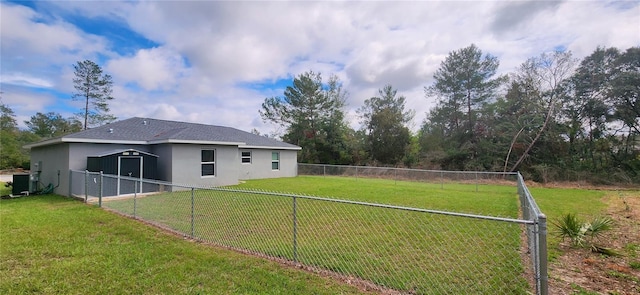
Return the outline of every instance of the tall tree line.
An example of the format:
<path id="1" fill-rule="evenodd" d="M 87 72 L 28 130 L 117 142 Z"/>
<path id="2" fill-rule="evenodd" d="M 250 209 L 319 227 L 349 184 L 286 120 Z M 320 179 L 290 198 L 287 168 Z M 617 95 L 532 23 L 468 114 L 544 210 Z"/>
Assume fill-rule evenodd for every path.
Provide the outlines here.
<path id="1" fill-rule="evenodd" d="M 284 129 L 283 140 L 303 147 L 298 158 L 300 162 L 315 163 L 392 166 L 450 170 L 521 171 L 527 178 L 539 181 L 585 180 L 595 182 L 617 182 L 640 183 L 640 46 L 623 50 L 616 48 L 597 48 L 589 56 L 577 61 L 569 51 L 547 52 L 527 59 L 511 74 L 498 76 L 499 59 L 472 45 L 449 53 L 434 75 L 434 83 L 425 87 L 425 99 L 437 103 L 428 113 L 416 134 L 408 128 L 415 111 L 407 109 L 405 97 L 390 85 L 384 85 L 358 108 L 361 128 L 355 131 L 346 120 L 345 109 L 349 94 L 337 76 L 331 75 L 325 80 L 320 73 L 306 72 L 296 76 L 281 96 L 266 98 L 259 112 L 263 120 L 280 124 Z M 111 78 L 90 61 L 75 64 L 76 74 L 74 99 L 81 99 L 85 106 L 76 117 L 65 118 L 55 113 L 37 113 L 25 122 L 28 130 L 18 130 L 13 110 L 0 102 L 0 143 L 2 148 L 0 168 L 28 167 L 28 154 L 20 148 L 24 144 L 77 131 L 113 120 L 107 104 L 111 99 Z"/>
<path id="2" fill-rule="evenodd" d="M 283 96 L 265 99 L 260 114 L 264 120 L 280 124 L 286 129 L 283 140 L 303 147 L 299 158 L 300 162 L 342 164 L 395 166 L 451 170 L 520 171 L 531 180 L 543 181 L 584 180 L 594 182 L 640 183 L 640 47 L 634 47 L 623 50 L 615 48 L 598 48 L 583 60 L 576 60 L 570 51 L 547 52 L 527 59 L 512 73 L 502 76 L 497 75 L 500 60 L 473 45 L 450 52 L 435 73 L 433 84 L 425 86 L 425 99 L 437 101 L 415 135 L 409 130 L 408 125 L 415 111 L 406 109 L 406 98 L 389 84 L 380 88 L 377 95 L 367 99 L 358 109 L 362 129 L 353 131 L 345 120 L 344 109 L 348 95 L 334 75 L 325 84 L 319 74 L 308 72 L 294 78 L 293 85 L 287 88 Z"/>

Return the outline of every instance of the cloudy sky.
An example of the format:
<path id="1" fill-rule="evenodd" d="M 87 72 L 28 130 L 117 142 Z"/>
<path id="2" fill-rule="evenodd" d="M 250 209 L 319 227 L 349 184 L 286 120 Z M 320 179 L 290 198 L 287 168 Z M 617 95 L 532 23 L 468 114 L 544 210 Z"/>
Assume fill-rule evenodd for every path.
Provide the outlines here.
<path id="1" fill-rule="evenodd" d="M 349 93 L 347 113 L 353 127 L 359 127 L 355 110 L 387 83 L 407 98 L 407 106 L 417 112 L 411 129 L 416 130 L 435 101 L 425 98 L 423 89 L 433 82 L 432 75 L 448 53 L 474 43 L 484 52 L 499 57 L 501 74 L 511 72 L 527 59 L 555 49 L 571 50 L 576 58 L 582 58 L 600 46 L 626 48 L 640 45 L 640 1 L 345 1 L 72 1 L 32 2 L 3 0 L 0 4 L 1 32 L 0 81 L 3 102 L 13 109 L 21 126 L 36 112 L 57 112 L 68 117 L 79 110 L 79 104 L 70 100 L 73 89 L 73 63 L 87 59 L 97 62 L 114 80 L 114 100 L 110 104 L 112 113 L 120 119 L 138 116 L 230 126 L 249 131 L 254 128 L 263 133 L 282 132 L 277 126 L 263 122 L 257 112 L 266 97 L 281 96 L 294 77 L 308 70 L 319 72 L 326 78 L 336 73 Z"/>

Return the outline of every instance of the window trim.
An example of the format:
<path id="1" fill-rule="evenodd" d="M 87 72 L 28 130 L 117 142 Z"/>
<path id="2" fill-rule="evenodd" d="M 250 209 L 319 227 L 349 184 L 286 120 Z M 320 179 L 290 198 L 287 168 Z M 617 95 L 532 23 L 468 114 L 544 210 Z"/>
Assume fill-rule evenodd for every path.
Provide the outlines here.
<path id="1" fill-rule="evenodd" d="M 271 168 L 272 171 L 279 171 L 280 169 L 280 152 L 272 151 Z M 274 164 L 277 164 L 277 168 L 275 170 L 274 168 Z M 274 159 L 274 155 L 277 155 L 277 159 Z"/>
<path id="2" fill-rule="evenodd" d="M 216 153 L 217 155 L 216 149 L 201 149 L 201 155 L 200 166 L 201 178 L 207 178 L 216 177 Z M 203 175 L 203 169 L 202 169 L 204 165 L 213 165 L 213 174 L 209 175 Z M 203 152 L 206 151 L 212 151 L 213 153 L 213 161 L 204 161 L 203 156 Z"/>
<path id="3" fill-rule="evenodd" d="M 248 165 L 252 164 L 252 151 L 248 150 L 243 151 L 242 149 L 240 152 L 241 162 L 241 164 Z M 245 156 L 242 154 L 247 153 L 248 153 L 248 156 Z M 248 159 L 248 162 L 245 162 L 245 159 Z"/>

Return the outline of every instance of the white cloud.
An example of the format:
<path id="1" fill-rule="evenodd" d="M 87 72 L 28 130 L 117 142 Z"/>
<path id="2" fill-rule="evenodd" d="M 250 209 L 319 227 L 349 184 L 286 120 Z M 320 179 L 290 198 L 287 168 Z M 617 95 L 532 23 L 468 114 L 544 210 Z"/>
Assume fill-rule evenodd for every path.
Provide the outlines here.
<path id="1" fill-rule="evenodd" d="M 115 58 L 109 61 L 105 67 L 105 71 L 111 73 L 115 81 L 123 84 L 130 83 L 134 83 L 142 87 L 145 91 L 166 90 L 174 89 L 179 83 L 182 76 L 186 74 L 186 69 L 182 57 L 177 53 L 162 47 L 158 48 L 142 49 L 137 52 L 135 56 Z"/>
<path id="2" fill-rule="evenodd" d="M 640 2 L 634 1 L 630 1 L 636 3 L 632 8 L 621 10 L 613 4 L 609 5 L 600 5 L 596 2 L 586 3 L 582 6 L 577 3 L 569 2 L 562 6 L 562 10 L 557 13 L 560 15 L 567 15 L 572 16 L 560 28 L 559 34 L 572 36 L 572 40 L 565 45 L 579 57 L 583 57 L 590 54 L 594 51 L 596 46 L 605 46 L 609 47 L 613 46 L 623 50 L 633 46 L 640 46 Z M 575 27 L 580 27 L 581 29 L 576 32 Z"/>
<path id="3" fill-rule="evenodd" d="M 30 87 L 45 88 L 51 88 L 53 85 L 53 83 L 45 79 L 30 76 L 30 75 L 22 73 L 15 72 L 11 73 L 5 74 L 0 77 L 0 82 L 3 83 Z"/>
<path id="4" fill-rule="evenodd" d="M 1 103 L 5 104 L 11 108 L 16 116 L 16 122 L 20 128 L 26 128 L 24 121 L 29 120 L 31 116 L 38 112 L 48 112 L 48 110 L 56 108 L 56 99 L 54 96 L 44 93 L 32 93 L 23 89 L 23 88 L 12 85 L 7 85 L 2 88 Z M 71 115 L 64 112 L 64 109 L 57 111 L 66 115 Z"/>
<path id="5" fill-rule="evenodd" d="M 106 72 L 114 77 L 114 101 L 110 104 L 113 113 L 122 118 L 133 116 L 156 116 L 161 118 L 232 126 L 247 130 L 254 128 L 266 133 L 276 129 L 273 125 L 263 123 L 257 112 L 265 97 L 283 94 L 269 89 L 259 91 L 241 87 L 249 84 L 292 77 L 309 70 L 321 72 L 326 79 L 333 72 L 344 82 L 344 87 L 350 94 L 347 112 L 353 127 L 358 125 L 354 110 L 386 84 L 390 84 L 407 98 L 407 107 L 415 110 L 414 130 L 418 128 L 425 114 L 435 103 L 424 97 L 423 87 L 431 84 L 433 74 L 448 53 L 475 43 L 483 52 L 497 56 L 501 62 L 500 73 L 510 72 L 527 59 L 561 45 L 572 51 L 578 59 L 588 55 L 598 46 L 625 48 L 640 45 L 640 4 L 634 1 L 619 3 L 600 1 L 521 2 L 503 1 L 413 1 L 409 2 L 373 1 L 334 2 L 324 1 L 235 1 L 219 1 L 65 2 L 36 3 L 42 13 L 20 5 L 2 3 L 2 80 L 17 84 L 52 88 L 60 92 L 71 93 L 73 73 L 71 66 L 77 60 L 101 58 Z M 93 35 L 67 21 L 65 17 L 78 15 L 99 24 L 105 20 L 125 26 L 152 42 L 122 57 L 109 48 L 115 45 L 111 35 Z M 52 108 L 49 102 L 39 109 Z M 138 44 L 125 44 L 133 48 Z"/>
<path id="6" fill-rule="evenodd" d="M 104 38 L 86 33 L 60 19 L 49 19 L 45 22 L 43 16 L 24 6 L 1 3 L 2 15 L 0 23 L 0 32 L 2 39 L 3 68 L 7 67 L 6 62 L 10 69 L 26 68 L 37 71 L 39 67 L 49 67 L 53 65 L 67 64 L 77 60 L 81 57 L 90 57 L 101 52 L 106 52 Z"/>
<path id="7" fill-rule="evenodd" d="M 152 110 L 149 115 L 143 117 L 147 117 L 147 116 L 160 119 L 171 120 L 181 121 L 183 120 L 182 115 L 174 106 L 162 103 L 155 106 L 155 109 Z"/>

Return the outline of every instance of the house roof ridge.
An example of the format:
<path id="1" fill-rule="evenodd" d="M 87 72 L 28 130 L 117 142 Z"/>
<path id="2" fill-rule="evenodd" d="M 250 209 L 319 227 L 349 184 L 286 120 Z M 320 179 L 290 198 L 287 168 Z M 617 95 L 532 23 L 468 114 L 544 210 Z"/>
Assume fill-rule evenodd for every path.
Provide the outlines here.
<path id="1" fill-rule="evenodd" d="M 236 128 L 227 126 L 210 124 L 207 124 L 195 122 L 190 122 L 178 121 L 174 120 L 160 119 L 148 117 L 133 117 L 129 119 L 134 119 L 151 120 L 161 122 L 171 123 L 176 124 L 183 124 L 194 125 L 219 127 L 230 128 L 239 130 L 241 130 Z"/>
<path id="2" fill-rule="evenodd" d="M 70 134 L 55 139 L 51 139 L 24 146 L 28 148 L 68 142 L 138 144 L 149 144 L 177 142 L 196 144 L 226 144 L 258 148 L 283 149 L 301 149 L 300 147 L 289 143 L 244 131 L 233 127 L 198 123 L 176 121 L 143 117 L 133 117 Z"/>

